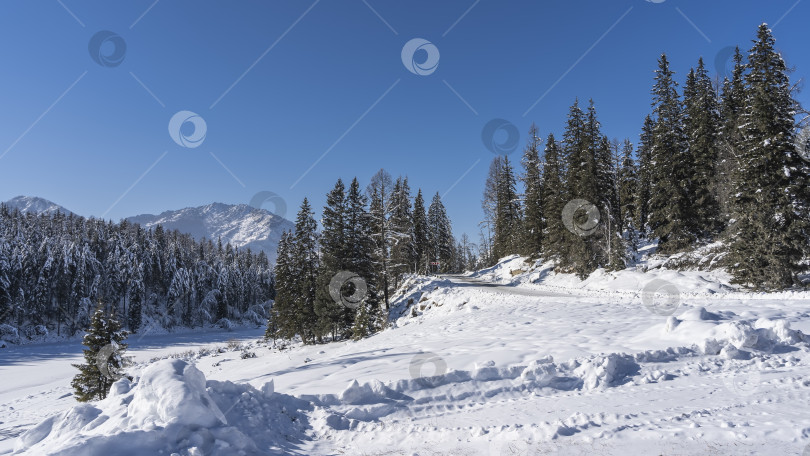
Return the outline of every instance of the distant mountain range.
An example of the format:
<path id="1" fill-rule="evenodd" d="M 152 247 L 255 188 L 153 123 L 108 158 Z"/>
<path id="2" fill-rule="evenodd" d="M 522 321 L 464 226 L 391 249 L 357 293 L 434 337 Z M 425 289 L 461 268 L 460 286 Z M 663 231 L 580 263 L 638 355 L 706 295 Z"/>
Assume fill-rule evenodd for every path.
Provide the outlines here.
<path id="1" fill-rule="evenodd" d="M 145 228 L 151 228 L 159 224 L 166 229 L 178 231 L 189 234 L 196 239 L 208 238 L 215 242 L 220 238 L 223 244 L 229 243 L 233 246 L 242 249 L 250 248 L 253 252 L 264 251 L 271 262 L 275 262 L 277 246 L 282 232 L 293 229 L 293 223 L 264 209 L 256 208 L 244 204 L 232 205 L 220 203 L 213 203 L 208 205 L 164 212 L 158 215 L 144 214 L 125 218 L 130 222 L 136 223 Z M 39 214 L 59 211 L 69 215 L 74 213 L 59 205 L 39 197 L 19 196 L 3 203 L 21 211 Z"/>

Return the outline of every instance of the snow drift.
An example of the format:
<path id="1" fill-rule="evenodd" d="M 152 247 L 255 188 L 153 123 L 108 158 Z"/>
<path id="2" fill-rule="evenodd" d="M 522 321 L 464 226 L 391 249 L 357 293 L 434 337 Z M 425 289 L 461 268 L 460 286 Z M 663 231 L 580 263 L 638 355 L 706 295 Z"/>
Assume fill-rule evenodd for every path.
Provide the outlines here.
<path id="1" fill-rule="evenodd" d="M 207 380 L 195 366 L 184 361 L 174 359 L 160 361 L 144 369 L 141 376 L 133 381 L 122 379 L 114 384 L 107 398 L 94 404 L 81 404 L 48 419 L 20 436 L 14 454 L 53 454 L 85 456 L 100 455 L 141 455 L 146 454 L 217 455 L 285 454 L 284 448 L 289 442 L 287 437 L 301 434 L 300 427 L 307 419 L 295 409 L 308 404 L 291 397 L 274 393 L 271 382 L 258 390 L 249 385 Z"/>

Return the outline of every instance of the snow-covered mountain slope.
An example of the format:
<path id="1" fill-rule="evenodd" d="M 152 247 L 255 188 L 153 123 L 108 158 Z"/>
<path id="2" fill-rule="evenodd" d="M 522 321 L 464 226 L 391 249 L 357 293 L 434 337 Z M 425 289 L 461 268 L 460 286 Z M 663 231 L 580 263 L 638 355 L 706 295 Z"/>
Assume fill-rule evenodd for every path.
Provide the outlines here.
<path id="1" fill-rule="evenodd" d="M 81 346 L 59 347 L 60 355 L 21 346 L 0 355 L 0 399 L 0 453 L 10 448 L 10 436 L 18 435 L 17 453 L 103 455 L 114 449 L 122 454 L 398 455 L 639 454 L 802 454 L 810 443 L 810 339 L 810 291 L 769 295 L 729 291 L 718 283 L 697 287 L 695 277 L 682 278 L 683 293 L 666 287 L 658 294 L 679 293 L 671 316 L 660 315 L 639 289 L 611 289 L 608 274 L 582 293 L 561 286 L 549 291 L 523 282 L 498 284 L 475 278 L 410 278 L 394 298 L 392 327 L 367 339 L 322 345 L 277 347 L 253 340 L 245 350 L 258 355 L 242 357 L 239 351 L 213 350 L 198 338 L 193 345 L 178 339 L 175 358 L 151 363 L 150 358 L 171 354 L 172 348 L 147 340 L 133 342 L 133 380 L 120 380 L 109 400 L 71 407 L 69 380 L 81 355 Z M 663 277 L 662 271 L 647 276 L 645 280 Z"/>
<path id="2" fill-rule="evenodd" d="M 265 252 L 272 263 L 275 262 L 277 245 L 283 231 L 293 229 L 293 223 L 264 209 L 255 208 L 246 204 L 233 205 L 218 203 L 164 212 L 158 215 L 144 214 L 127 218 L 129 222 L 137 223 L 148 229 L 159 224 L 165 228 L 190 234 L 197 239 L 207 238 L 215 242 L 220 238 L 224 246 L 227 242 L 241 249 L 249 248 L 255 252 L 261 250 Z"/>
<path id="3" fill-rule="evenodd" d="M 2 203 L 11 208 L 15 208 L 23 212 L 28 212 L 36 214 L 50 214 L 58 211 L 66 215 L 74 214 L 72 212 L 57 204 L 43 198 L 28 196 L 18 196 Z"/>

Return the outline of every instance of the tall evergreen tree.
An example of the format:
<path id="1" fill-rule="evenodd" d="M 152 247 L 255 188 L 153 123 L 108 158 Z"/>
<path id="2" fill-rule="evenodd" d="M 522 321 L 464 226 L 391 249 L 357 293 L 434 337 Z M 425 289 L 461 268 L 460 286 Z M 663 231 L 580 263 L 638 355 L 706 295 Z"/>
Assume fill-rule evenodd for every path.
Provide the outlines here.
<path id="1" fill-rule="evenodd" d="M 416 272 L 424 273 L 428 271 L 429 250 L 427 215 L 421 189 L 419 189 L 415 198 L 413 212 L 414 240 Z"/>
<path id="2" fill-rule="evenodd" d="M 722 225 L 726 228 L 731 217 L 731 199 L 733 190 L 732 177 L 739 164 L 738 157 L 743 149 L 742 114 L 745 104 L 746 93 L 744 77 L 745 73 L 745 65 L 739 48 L 735 48 L 735 52 L 733 57 L 734 65 L 730 81 L 727 77 L 723 82 L 720 108 L 721 121 L 717 164 L 716 169 L 716 192 Z"/>
<path id="3" fill-rule="evenodd" d="M 549 134 L 546 141 L 542 180 L 541 186 L 543 191 L 542 200 L 544 218 L 543 253 L 546 260 L 560 260 L 565 253 L 566 237 L 566 229 L 562 219 L 562 213 L 567 200 L 566 192 L 563 180 L 563 168 L 560 155 L 560 147 L 553 134 Z"/>
<path id="4" fill-rule="evenodd" d="M 83 350 L 85 364 L 73 364 L 80 372 L 74 377 L 71 383 L 77 401 L 84 402 L 106 398 L 112 384 L 123 376 L 123 370 L 127 360 L 124 356 L 127 346 L 124 342 L 127 336 L 127 332 L 121 329 L 120 323 L 111 315 L 107 314 L 105 310 L 100 305 L 92 317 L 90 326 L 82 342 L 87 348 Z"/>
<path id="5" fill-rule="evenodd" d="M 798 274 L 808 269 L 804 259 L 808 253 L 808 221 L 810 170 L 794 146 L 795 111 L 798 103 L 793 99 L 785 62 L 775 48 L 775 42 L 771 31 L 766 24 L 761 24 L 748 58 L 749 71 L 746 75 L 746 98 L 742 116 L 743 146 L 738 157 L 739 164 L 733 176 L 734 189 L 732 198 L 733 220 L 730 226 L 730 242 L 727 260 L 735 282 L 758 289 L 768 289 L 785 287 L 798 283 Z"/>
<path id="6" fill-rule="evenodd" d="M 297 331 L 304 343 L 311 343 L 319 340 L 317 328 L 317 318 L 314 308 L 319 266 L 318 243 L 317 223 L 314 218 L 314 214 L 308 201 L 305 197 L 296 218 L 295 227 L 293 253 L 292 255 L 296 264 L 295 271 L 298 275 L 296 291 L 300 294 L 295 298 L 295 319 Z"/>
<path id="7" fill-rule="evenodd" d="M 360 307 L 366 307 L 373 319 L 380 320 L 379 315 L 384 314 L 387 322 L 387 312 L 388 308 L 382 300 L 382 286 L 378 280 L 380 276 L 375 270 L 375 241 L 373 237 L 374 221 L 369 215 L 366 206 L 366 199 L 361 192 L 358 181 L 355 177 L 350 185 L 347 197 L 347 241 L 349 248 L 349 270 L 362 278 L 366 286 L 366 291 L 360 303 Z M 344 312 L 344 323 L 347 330 L 354 324 L 358 310 L 346 308 Z"/>
<path id="8" fill-rule="evenodd" d="M 633 158 L 633 145 L 629 139 L 625 139 L 622 147 L 621 164 L 618 174 L 621 230 L 624 234 L 624 238 L 627 245 L 633 252 L 636 252 L 638 247 L 637 230 L 635 223 L 637 212 L 637 197 L 639 184 L 638 179 L 638 171 Z"/>
<path id="9" fill-rule="evenodd" d="M 522 248 L 521 253 L 531 257 L 538 257 L 542 251 L 543 245 L 544 216 L 543 211 L 543 193 L 541 164 L 539 150 L 542 140 L 538 136 L 537 128 L 533 123 L 529 132 L 529 141 L 524 152 L 522 163 L 524 171 L 521 179 L 524 185 L 524 207 Z"/>
<path id="10" fill-rule="evenodd" d="M 434 196 L 428 211 L 428 226 L 429 240 L 431 248 L 431 261 L 439 262 L 438 272 L 444 273 L 452 271 L 453 255 L 453 251 L 455 244 L 452 233 L 451 223 L 440 197 L 438 191 Z"/>
<path id="11" fill-rule="evenodd" d="M 508 255 L 520 252 L 521 231 L 521 209 L 516 187 L 516 179 L 513 168 L 509 161 L 508 156 L 503 156 L 501 161 L 500 172 L 496 182 L 496 198 L 493 248 L 496 258 L 501 258 Z"/>
<path id="12" fill-rule="evenodd" d="M 639 146 L 637 150 L 638 166 L 638 183 L 636 195 L 636 205 L 635 224 L 642 235 L 646 236 L 649 229 L 649 221 L 650 201 L 653 170 L 652 154 L 654 122 L 648 114 L 645 119 L 642 129 Z"/>
<path id="13" fill-rule="evenodd" d="M 416 254 L 414 243 L 414 223 L 410 199 L 410 189 L 407 177 L 401 177 L 396 180 L 392 197 L 392 209 L 390 219 L 391 236 L 393 241 L 391 248 L 391 271 L 394 282 L 392 287 L 396 289 L 399 285 L 402 275 L 413 270 Z"/>
<path id="14" fill-rule="evenodd" d="M 719 109 L 716 94 L 711 80 L 701 58 L 696 69 L 689 71 L 684 88 L 684 131 L 691 161 L 689 181 L 690 181 L 690 192 L 691 216 L 689 220 L 694 232 L 705 238 L 720 231 L 720 211 L 716 193 L 716 167 L 718 156 L 718 139 L 720 127 Z"/>
<path id="15" fill-rule="evenodd" d="M 329 286 L 333 277 L 341 271 L 346 270 L 349 256 L 349 248 L 347 239 L 346 206 L 345 184 L 339 178 L 334 187 L 327 195 L 321 222 L 322 228 L 319 239 L 320 247 L 320 261 L 317 284 L 314 310 L 318 317 L 317 333 L 320 338 L 331 334 L 333 341 L 342 330 L 343 308 L 330 294 Z"/>
<path id="16" fill-rule="evenodd" d="M 380 169 L 372 178 L 366 190 L 370 202 L 369 211 L 372 222 L 372 234 L 375 244 L 374 251 L 377 275 L 376 280 L 380 285 L 386 309 L 389 305 L 389 292 L 393 281 L 391 277 L 392 273 L 390 264 L 391 248 L 398 238 L 391 226 L 391 215 L 394 209 L 393 200 L 393 192 L 394 188 L 391 176 L 386 170 Z"/>
<path id="17" fill-rule="evenodd" d="M 655 79 L 655 84 L 652 91 L 655 120 L 653 131 L 651 159 L 649 222 L 652 233 L 659 241 L 659 251 L 666 254 L 683 250 L 694 243 L 695 236 L 691 229 L 689 219 L 692 215 L 690 211 L 690 158 L 683 126 L 683 107 L 677 92 L 677 86 L 665 54 L 659 58 Z"/>

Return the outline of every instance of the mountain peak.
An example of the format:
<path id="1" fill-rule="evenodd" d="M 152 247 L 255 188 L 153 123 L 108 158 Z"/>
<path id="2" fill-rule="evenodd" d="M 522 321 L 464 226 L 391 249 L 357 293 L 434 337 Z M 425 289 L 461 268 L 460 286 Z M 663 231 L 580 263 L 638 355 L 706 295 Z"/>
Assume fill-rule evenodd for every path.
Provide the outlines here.
<path id="1" fill-rule="evenodd" d="M 278 242 L 282 233 L 293 228 L 293 223 L 262 208 L 257 208 L 244 204 L 228 204 L 215 202 L 208 205 L 165 211 L 157 215 L 144 214 L 126 218 L 131 222 L 149 228 L 160 225 L 167 229 L 188 233 L 196 239 L 206 238 L 214 241 L 221 239 L 223 244 L 229 243 L 233 246 L 242 249 L 249 248 L 253 251 L 264 251 L 271 263 L 275 261 Z"/>
<path id="2" fill-rule="evenodd" d="M 38 197 L 21 195 L 4 202 L 5 205 L 12 209 L 17 209 L 22 212 L 31 213 L 38 215 L 60 212 L 66 215 L 75 215 L 73 212 L 53 202 L 43 198 Z"/>

